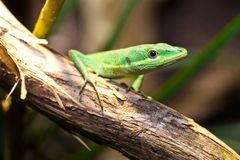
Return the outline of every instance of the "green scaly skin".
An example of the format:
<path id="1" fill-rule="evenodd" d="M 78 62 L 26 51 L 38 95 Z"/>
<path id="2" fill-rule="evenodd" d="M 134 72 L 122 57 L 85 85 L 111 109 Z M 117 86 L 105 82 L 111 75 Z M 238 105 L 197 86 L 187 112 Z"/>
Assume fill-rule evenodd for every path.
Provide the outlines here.
<path id="1" fill-rule="evenodd" d="M 131 47 L 122 49 L 100 52 L 95 53 L 86 55 L 76 50 L 70 50 L 68 54 L 70 58 L 74 63 L 78 70 L 82 73 L 86 83 L 84 85 L 81 90 L 82 91 L 87 83 L 90 83 L 94 88 L 96 90 L 100 105 L 103 109 L 99 93 L 95 85 L 94 80 L 90 77 L 88 73 L 90 69 L 100 76 L 112 79 L 113 78 L 119 78 L 129 76 L 140 76 L 137 81 L 133 83 L 133 87 L 135 90 L 139 90 L 143 78 L 142 74 L 144 74 L 172 64 L 177 62 L 187 56 L 187 50 L 183 48 L 169 45 L 165 43 L 159 43 L 157 44 L 145 44 Z"/>

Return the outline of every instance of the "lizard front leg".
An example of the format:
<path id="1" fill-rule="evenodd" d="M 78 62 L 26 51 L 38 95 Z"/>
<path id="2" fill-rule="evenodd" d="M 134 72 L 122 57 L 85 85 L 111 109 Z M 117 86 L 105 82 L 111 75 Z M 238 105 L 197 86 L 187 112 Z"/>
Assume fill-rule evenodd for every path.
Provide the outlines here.
<path id="1" fill-rule="evenodd" d="M 88 61 L 87 57 L 85 55 L 78 51 L 74 50 L 70 50 L 68 53 L 69 57 L 74 63 L 79 72 L 82 74 L 85 80 L 84 84 L 81 88 L 80 90 L 80 94 L 81 94 L 85 87 L 88 82 L 94 89 L 96 91 L 97 97 L 99 101 L 99 103 L 101 107 L 102 113 L 103 111 L 103 107 L 102 102 L 100 96 L 100 94 L 97 88 L 96 87 L 95 82 L 89 75 L 88 70 L 85 64 L 88 63 L 93 63 L 89 61 Z M 89 62 L 84 62 L 87 61 Z"/>

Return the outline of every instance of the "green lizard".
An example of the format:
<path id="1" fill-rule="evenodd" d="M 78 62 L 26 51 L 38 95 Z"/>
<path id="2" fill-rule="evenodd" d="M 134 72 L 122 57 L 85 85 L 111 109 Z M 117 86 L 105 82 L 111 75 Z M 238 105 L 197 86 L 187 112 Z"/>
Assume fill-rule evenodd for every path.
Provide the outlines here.
<path id="1" fill-rule="evenodd" d="M 92 77 L 89 76 L 88 72 L 93 70 L 96 74 L 106 78 L 119 78 L 127 76 L 139 76 L 135 81 L 132 86 L 135 91 L 139 90 L 143 79 L 143 75 L 142 74 L 150 72 L 174 63 L 178 61 L 187 56 L 187 50 L 183 48 L 172 46 L 165 43 L 159 43 L 157 44 L 145 44 L 127 48 L 123 49 L 114 50 L 99 52 L 87 55 L 84 54 L 76 50 L 70 50 L 68 54 L 70 58 L 74 63 L 77 68 L 82 74 L 85 80 L 85 82 L 80 91 L 80 94 L 88 82 L 92 85 L 95 90 L 99 100 L 100 105 L 102 108 L 102 105 L 99 92 L 95 85 L 95 82 Z"/>

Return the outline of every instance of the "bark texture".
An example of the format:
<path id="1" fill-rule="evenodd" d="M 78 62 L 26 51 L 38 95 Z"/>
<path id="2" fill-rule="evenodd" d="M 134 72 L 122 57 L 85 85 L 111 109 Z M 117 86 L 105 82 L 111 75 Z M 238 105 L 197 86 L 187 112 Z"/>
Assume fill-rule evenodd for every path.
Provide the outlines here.
<path id="1" fill-rule="evenodd" d="M 169 160 L 191 160 L 195 159 L 200 160 L 224 159 L 235 160 L 240 159 L 238 154 L 208 131 L 197 124 L 193 120 L 162 104 L 128 90 L 124 87 L 112 82 L 98 83 L 97 87 L 101 93 L 104 109 L 102 114 L 95 91 L 88 85 L 82 94 L 80 103 L 78 103 L 80 86 L 84 83 L 81 75 L 67 58 L 37 43 L 44 43 L 44 41 L 38 40 L 13 17 L 0 0 L 0 86 L 9 90 L 19 78 L 23 79 L 25 77 L 27 90 L 26 103 L 32 104 L 32 108 L 37 110 L 51 119 L 64 128 L 71 132 L 80 134 L 89 138 L 96 142 L 105 144 L 119 151 L 131 159 L 142 160 L 158 160 L 162 159 Z M 126 100 L 115 94 L 115 92 L 106 85 L 110 85 L 118 90 Z M 17 88 L 14 92 L 15 97 L 20 95 L 20 82 Z M 65 110 L 59 107 L 58 94 L 65 108 Z M 21 97 L 25 99 L 24 92 L 24 87 L 22 87 L 22 93 Z M 100 81 L 105 81 L 101 77 L 95 77 Z"/>

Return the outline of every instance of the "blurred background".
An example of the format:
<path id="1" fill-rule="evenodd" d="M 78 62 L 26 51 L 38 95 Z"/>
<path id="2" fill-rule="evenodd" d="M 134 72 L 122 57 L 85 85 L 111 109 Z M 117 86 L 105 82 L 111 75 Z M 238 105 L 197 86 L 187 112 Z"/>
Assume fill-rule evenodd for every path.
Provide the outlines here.
<path id="1" fill-rule="evenodd" d="M 162 70 L 147 74 L 143 84 L 142 91 L 186 116 L 191 118 L 209 130 L 240 154 L 240 55 L 240 37 L 236 34 L 240 34 L 240 21 L 238 17 L 240 10 L 240 0 L 204 0 L 200 1 L 194 0 L 156 0 L 152 1 L 144 0 L 122 0 L 118 1 L 110 0 L 67 0 L 55 25 L 48 37 L 50 47 L 62 53 L 66 53 L 71 48 L 77 49 L 87 54 L 103 50 L 122 48 L 139 44 L 165 42 L 170 44 L 184 47 L 188 49 L 189 55 L 186 59 L 179 63 Z M 83 147 L 65 131 L 60 128 L 47 118 L 19 102 L 16 96 L 12 102 L 12 107 L 7 111 L 0 107 L 0 159 L 10 159 L 15 156 L 18 160 L 29 160 L 36 159 L 53 160 L 57 159 L 66 160 L 123 160 L 128 159 L 116 151 L 104 146 L 96 144 L 90 140 L 84 139 L 92 150 L 91 153 Z M 30 0 L 3 0 L 4 3 L 17 18 L 21 22 L 31 31 L 32 31 L 45 0 L 34 1 Z M 0 98 L 4 99 L 6 92 L 0 89 Z M 131 84 L 132 80 L 123 79 L 117 81 Z M 188 71 L 192 73 L 186 77 L 182 76 Z"/>

